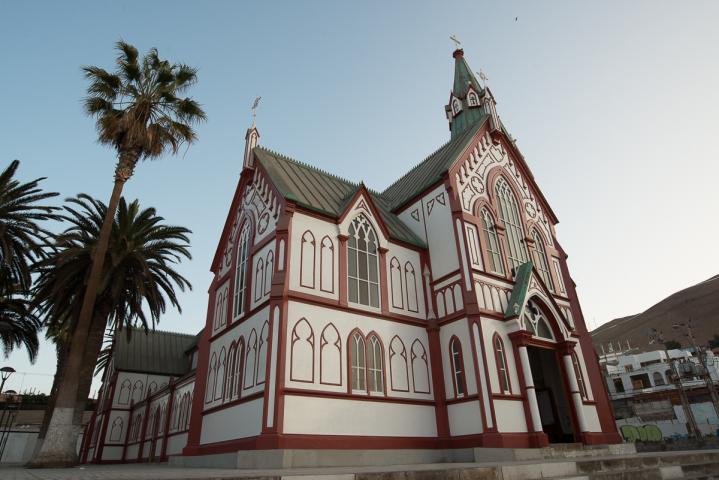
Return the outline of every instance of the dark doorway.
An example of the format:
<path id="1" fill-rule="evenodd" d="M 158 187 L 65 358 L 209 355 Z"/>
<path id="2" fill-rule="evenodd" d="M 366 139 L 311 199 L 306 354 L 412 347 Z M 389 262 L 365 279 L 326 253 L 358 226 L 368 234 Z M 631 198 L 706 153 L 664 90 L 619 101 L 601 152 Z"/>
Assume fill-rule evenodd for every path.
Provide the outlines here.
<path id="1" fill-rule="evenodd" d="M 548 437 L 550 443 L 570 443 L 575 441 L 570 402 L 565 389 L 561 368 L 554 350 L 536 347 L 528 347 L 528 351 L 543 430 Z"/>

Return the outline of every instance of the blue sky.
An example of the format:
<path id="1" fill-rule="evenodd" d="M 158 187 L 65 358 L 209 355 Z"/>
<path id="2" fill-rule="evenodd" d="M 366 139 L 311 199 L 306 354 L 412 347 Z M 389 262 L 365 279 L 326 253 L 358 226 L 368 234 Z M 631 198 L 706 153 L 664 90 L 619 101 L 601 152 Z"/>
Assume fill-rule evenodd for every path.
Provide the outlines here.
<path id="1" fill-rule="evenodd" d="M 263 145 L 380 190 L 449 139 L 443 110 L 454 75 L 450 33 L 459 36 L 472 69 L 486 72 L 503 120 L 515 137 L 538 182 L 560 220 L 557 236 L 566 250 L 589 326 L 641 311 L 673 291 L 718 274 L 717 223 L 719 156 L 717 112 L 719 108 L 719 4 L 715 2 L 479 2 L 398 1 L 394 2 L 232 2 L 138 1 L 46 2 L 1 2 L 0 8 L 0 167 L 20 158 L 20 178 L 49 177 L 42 185 L 66 197 L 83 191 L 107 201 L 115 162 L 113 151 L 97 144 L 93 121 L 82 114 L 81 102 L 86 84 L 80 69 L 83 64 L 113 68 L 113 43 L 122 37 L 143 51 L 156 46 L 163 57 L 199 67 L 199 83 L 191 92 L 208 113 L 208 121 L 198 128 L 199 142 L 178 156 L 141 164 L 123 193 L 157 209 L 169 222 L 192 228 L 192 260 L 179 267 L 195 288 L 180 297 L 184 313 L 169 311 L 158 327 L 195 333 L 204 324 L 210 264 L 241 167 L 245 130 L 251 121 L 249 106 L 256 94 L 263 97 L 257 118 Z M 49 390 L 55 361 L 52 347 L 44 344 L 38 362 L 30 366 L 23 351 L 0 361 L 22 372 L 9 381 L 6 388 Z"/>

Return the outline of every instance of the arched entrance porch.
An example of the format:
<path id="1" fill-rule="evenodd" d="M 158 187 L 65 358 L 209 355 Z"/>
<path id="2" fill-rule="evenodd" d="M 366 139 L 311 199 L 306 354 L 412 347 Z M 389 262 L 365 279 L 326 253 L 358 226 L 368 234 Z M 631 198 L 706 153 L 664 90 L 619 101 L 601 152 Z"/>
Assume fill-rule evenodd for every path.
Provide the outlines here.
<path id="1" fill-rule="evenodd" d="M 585 425 L 582 401 L 571 356 L 575 346 L 575 342 L 566 338 L 558 324 L 558 320 L 540 299 L 533 297 L 526 302 L 521 315 L 517 319 L 520 329 L 509 335 L 515 349 L 524 396 L 528 431 L 535 446 L 542 446 L 551 443 L 582 442 Z"/>

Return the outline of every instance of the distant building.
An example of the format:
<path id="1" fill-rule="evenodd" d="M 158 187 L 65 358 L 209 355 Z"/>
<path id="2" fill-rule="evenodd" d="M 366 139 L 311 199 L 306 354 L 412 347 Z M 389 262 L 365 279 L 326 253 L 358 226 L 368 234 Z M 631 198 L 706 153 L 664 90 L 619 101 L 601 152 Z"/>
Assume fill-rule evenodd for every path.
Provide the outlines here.
<path id="1" fill-rule="evenodd" d="M 693 348 L 688 349 L 660 350 L 645 352 L 614 350 L 600 355 L 600 363 L 605 371 L 605 376 L 618 427 L 627 440 L 632 441 L 638 428 L 650 426 L 662 434 L 662 438 L 681 438 L 688 436 L 687 421 L 678 390 L 679 377 L 700 430 L 705 434 L 716 434 L 719 422 L 707 383 L 705 372 L 715 384 L 719 381 L 719 358 L 711 351 L 706 351 L 706 360 L 702 362 Z M 675 362 L 677 377 L 670 362 Z"/>
<path id="2" fill-rule="evenodd" d="M 312 449 L 320 457 L 324 450 L 433 450 L 474 447 L 538 447 L 553 442 L 611 443 L 620 442 L 599 368 L 555 226 L 557 220 L 511 136 L 499 118 L 491 90 L 477 81 L 461 50 L 455 50 L 454 82 L 445 109 L 451 139 L 381 193 L 259 146 L 259 131 L 254 125 L 247 131 L 243 167 L 212 264 L 206 324 L 195 346 L 191 338 L 158 361 L 150 356 L 156 350 L 122 346 L 108 375 L 94 433 L 84 451 L 86 461 L 111 462 L 147 460 L 182 452 L 183 456 L 224 455 L 223 459 L 275 450 Z M 380 168 L 381 151 L 370 162 Z M 171 340 L 165 335 L 159 345 Z"/>

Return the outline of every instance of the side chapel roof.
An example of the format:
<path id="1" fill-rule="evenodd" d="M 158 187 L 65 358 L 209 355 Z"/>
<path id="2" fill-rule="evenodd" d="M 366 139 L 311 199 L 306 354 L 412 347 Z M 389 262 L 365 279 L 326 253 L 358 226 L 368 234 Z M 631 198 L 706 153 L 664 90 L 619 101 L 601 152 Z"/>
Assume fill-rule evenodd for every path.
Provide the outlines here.
<path id="1" fill-rule="evenodd" d="M 195 344 L 197 335 L 154 330 L 150 330 L 146 333 L 140 329 L 133 329 L 128 339 L 127 332 L 117 332 L 115 340 L 114 363 L 116 370 L 133 371 L 166 375 L 181 376 L 189 372 L 190 368 L 190 362 L 185 352 Z"/>

